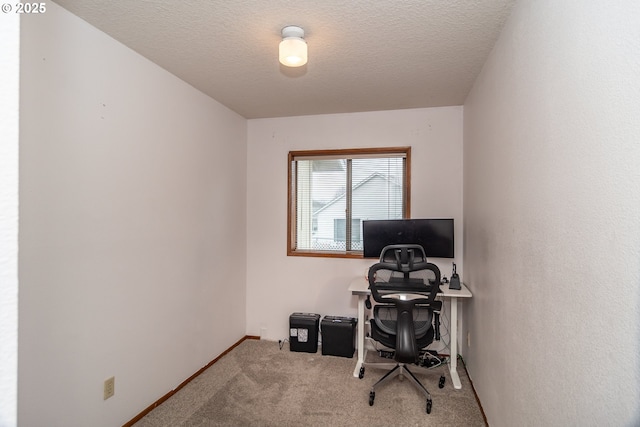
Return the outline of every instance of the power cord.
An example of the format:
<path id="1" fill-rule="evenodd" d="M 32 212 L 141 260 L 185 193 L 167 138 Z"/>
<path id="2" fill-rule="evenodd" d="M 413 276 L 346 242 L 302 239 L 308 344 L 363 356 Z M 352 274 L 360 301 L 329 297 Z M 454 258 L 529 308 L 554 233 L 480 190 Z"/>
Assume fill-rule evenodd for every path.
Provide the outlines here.
<path id="1" fill-rule="evenodd" d="M 279 347 L 279 348 L 281 351 L 283 347 L 285 342 L 290 341 L 287 339 L 283 339 L 285 340 L 280 340 L 278 341 Z"/>
<path id="2" fill-rule="evenodd" d="M 431 350 L 427 350 L 422 353 L 419 359 L 419 365 L 430 369 L 439 367 L 447 363 L 449 359 L 449 357 L 439 355 L 436 351 Z"/>

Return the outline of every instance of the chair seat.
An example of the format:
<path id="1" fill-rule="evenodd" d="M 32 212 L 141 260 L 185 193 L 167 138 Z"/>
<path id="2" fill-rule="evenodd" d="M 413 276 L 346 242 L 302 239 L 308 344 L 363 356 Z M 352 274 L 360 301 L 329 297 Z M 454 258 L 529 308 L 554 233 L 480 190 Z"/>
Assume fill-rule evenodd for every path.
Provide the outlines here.
<path id="1" fill-rule="evenodd" d="M 388 347 L 396 349 L 397 310 L 395 306 L 381 305 L 374 306 L 374 316 L 370 323 L 371 327 L 371 335 L 373 339 Z M 433 341 L 434 335 L 434 331 L 432 321 L 432 311 L 427 308 L 416 306 L 413 311 L 414 324 L 417 344 L 420 349 L 426 347 Z"/>

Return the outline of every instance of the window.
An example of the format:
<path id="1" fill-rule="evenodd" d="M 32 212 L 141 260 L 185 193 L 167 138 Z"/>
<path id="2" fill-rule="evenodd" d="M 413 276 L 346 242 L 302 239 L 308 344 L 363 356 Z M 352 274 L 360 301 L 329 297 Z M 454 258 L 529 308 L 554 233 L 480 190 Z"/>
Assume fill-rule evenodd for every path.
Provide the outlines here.
<path id="1" fill-rule="evenodd" d="M 362 221 L 376 219 L 400 219 L 409 217 L 410 147 L 309 151 L 289 151 L 288 177 L 288 255 L 362 257 Z"/>

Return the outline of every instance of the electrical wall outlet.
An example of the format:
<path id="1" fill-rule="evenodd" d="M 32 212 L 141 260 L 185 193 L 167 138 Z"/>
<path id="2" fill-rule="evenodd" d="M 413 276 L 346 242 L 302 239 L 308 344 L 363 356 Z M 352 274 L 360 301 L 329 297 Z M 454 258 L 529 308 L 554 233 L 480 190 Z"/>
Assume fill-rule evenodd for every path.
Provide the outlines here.
<path id="1" fill-rule="evenodd" d="M 105 400 L 111 397 L 115 394 L 115 377 L 111 377 L 104 381 L 103 394 L 104 392 L 104 400 Z"/>

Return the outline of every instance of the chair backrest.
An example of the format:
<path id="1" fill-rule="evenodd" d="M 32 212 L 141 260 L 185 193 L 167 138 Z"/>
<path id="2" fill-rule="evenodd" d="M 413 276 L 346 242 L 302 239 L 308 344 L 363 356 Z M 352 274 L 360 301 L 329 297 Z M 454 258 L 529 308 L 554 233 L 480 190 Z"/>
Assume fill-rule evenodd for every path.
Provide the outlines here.
<path id="1" fill-rule="evenodd" d="M 400 299 L 404 300 L 411 299 L 416 304 L 430 304 L 434 302 L 439 289 L 441 277 L 439 268 L 434 264 L 428 262 L 423 248 L 418 245 L 408 245 L 390 245 L 383 248 L 379 262 L 370 267 L 368 275 L 369 287 L 375 301 L 379 303 L 393 303 L 393 300 Z"/>
<path id="2" fill-rule="evenodd" d="M 395 353 L 394 357 L 398 362 L 407 363 L 416 363 L 418 359 L 418 346 L 416 336 L 414 317 L 415 306 L 419 306 L 427 309 L 430 324 L 433 311 L 440 311 L 442 302 L 436 300 L 441 278 L 438 267 L 427 261 L 424 250 L 420 245 L 391 245 L 383 248 L 379 262 L 370 267 L 368 275 L 369 287 L 374 300 L 378 303 L 394 307 L 397 318 L 395 324 L 396 331 L 388 331 L 396 336 Z"/>

